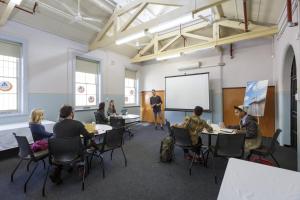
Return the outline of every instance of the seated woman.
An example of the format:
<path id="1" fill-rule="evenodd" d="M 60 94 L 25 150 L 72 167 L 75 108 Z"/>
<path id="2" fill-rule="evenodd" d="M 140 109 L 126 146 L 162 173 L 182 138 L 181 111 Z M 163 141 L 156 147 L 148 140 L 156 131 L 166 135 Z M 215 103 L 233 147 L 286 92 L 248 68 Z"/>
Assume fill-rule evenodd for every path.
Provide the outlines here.
<path id="1" fill-rule="evenodd" d="M 108 117 L 109 116 L 116 115 L 116 111 L 114 103 L 114 100 L 110 100 L 108 109 L 107 112 Z"/>
<path id="2" fill-rule="evenodd" d="M 242 105 L 238 106 L 234 106 L 234 111 L 235 115 L 239 117 L 240 121 L 239 125 L 231 125 L 226 128 L 237 129 L 237 133 L 246 134 L 245 147 L 244 149 L 247 154 L 251 149 L 255 149 L 258 148 L 261 144 L 261 136 L 259 133 L 259 128 L 257 120 L 257 118 L 248 114 L 246 108 Z"/>
<path id="3" fill-rule="evenodd" d="M 35 142 L 36 141 L 41 140 L 49 138 L 53 136 L 53 133 L 50 133 L 46 131 L 44 126 L 41 123 L 41 122 L 44 118 L 44 111 L 41 109 L 33 109 L 31 113 L 29 125 L 30 131 L 31 129 L 32 136 Z"/>
<path id="4" fill-rule="evenodd" d="M 98 110 L 93 114 L 95 114 L 96 124 L 107 124 L 108 122 L 108 120 L 106 116 L 105 115 L 105 103 L 103 102 L 102 101 L 99 105 L 99 106 Z"/>
<path id="5" fill-rule="evenodd" d="M 200 136 L 199 138 L 199 133 L 203 131 L 203 129 L 205 129 L 209 132 L 211 132 L 214 130 L 213 129 L 210 125 L 209 126 L 205 120 L 201 119 L 201 116 L 203 112 L 203 108 L 199 106 L 196 106 L 194 109 L 193 115 L 191 116 L 187 116 L 182 124 L 178 125 L 174 125 L 175 127 L 184 128 L 188 129 L 189 134 L 193 145 L 197 147 L 193 150 L 197 155 L 196 160 L 200 161 L 201 160 L 200 153 L 202 142 Z M 184 155 L 185 159 L 191 160 L 192 158 L 187 149 L 184 149 Z"/>

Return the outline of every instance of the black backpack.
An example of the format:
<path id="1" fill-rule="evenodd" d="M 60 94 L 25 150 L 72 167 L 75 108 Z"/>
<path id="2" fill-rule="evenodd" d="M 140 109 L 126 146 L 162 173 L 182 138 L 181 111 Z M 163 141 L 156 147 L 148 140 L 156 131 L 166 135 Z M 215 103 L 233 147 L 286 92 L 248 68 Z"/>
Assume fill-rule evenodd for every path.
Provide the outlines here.
<path id="1" fill-rule="evenodd" d="M 168 136 L 161 141 L 160 152 L 160 161 L 163 162 L 171 162 L 173 158 L 174 142 L 174 141 L 173 137 Z"/>

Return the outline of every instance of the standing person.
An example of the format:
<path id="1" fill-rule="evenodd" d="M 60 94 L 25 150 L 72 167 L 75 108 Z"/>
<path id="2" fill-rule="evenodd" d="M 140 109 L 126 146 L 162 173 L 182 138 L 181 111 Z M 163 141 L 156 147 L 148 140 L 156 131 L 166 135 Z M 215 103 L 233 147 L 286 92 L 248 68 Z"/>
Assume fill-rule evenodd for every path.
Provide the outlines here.
<path id="1" fill-rule="evenodd" d="M 238 106 L 234 106 L 234 114 L 239 117 L 240 121 L 239 125 L 231 125 L 226 128 L 237 129 L 237 133 L 244 134 L 246 135 L 245 144 L 245 152 L 247 153 L 252 149 L 258 148 L 261 144 L 261 137 L 259 133 L 259 128 L 257 118 L 248 114 L 246 108 L 242 105 Z"/>
<path id="2" fill-rule="evenodd" d="M 107 112 L 108 117 L 109 116 L 116 115 L 116 111 L 114 103 L 114 100 L 110 100 Z"/>
<path id="3" fill-rule="evenodd" d="M 150 99 L 150 103 L 153 110 L 155 124 L 155 128 L 157 131 L 157 117 L 159 117 L 160 121 L 161 130 L 163 130 L 163 119 L 161 109 L 162 101 L 160 96 L 156 95 L 156 93 L 155 89 L 152 89 L 152 95 L 153 95 Z"/>
<path id="4" fill-rule="evenodd" d="M 60 110 L 60 121 L 55 124 L 53 128 L 55 138 L 69 138 L 80 137 L 80 135 L 82 135 L 86 141 L 92 138 L 93 134 L 88 133 L 84 126 L 80 121 L 74 120 L 74 114 L 72 106 L 66 105 L 64 105 Z M 58 164 L 55 168 L 53 173 L 49 176 L 52 182 L 59 184 L 62 182 L 61 178 L 61 174 L 62 166 Z"/>
<path id="5" fill-rule="evenodd" d="M 106 116 L 105 115 L 105 102 L 101 102 L 99 105 L 98 110 L 93 114 L 95 114 L 96 124 L 107 124 L 108 122 L 108 120 Z"/>
<path id="6" fill-rule="evenodd" d="M 44 118 L 44 111 L 41 109 L 33 109 L 31 113 L 29 125 L 30 131 L 31 129 L 32 136 L 35 142 L 36 141 L 46 139 L 47 139 L 53 136 L 53 133 L 47 132 L 44 126 L 44 125 L 41 124 L 41 122 Z"/>

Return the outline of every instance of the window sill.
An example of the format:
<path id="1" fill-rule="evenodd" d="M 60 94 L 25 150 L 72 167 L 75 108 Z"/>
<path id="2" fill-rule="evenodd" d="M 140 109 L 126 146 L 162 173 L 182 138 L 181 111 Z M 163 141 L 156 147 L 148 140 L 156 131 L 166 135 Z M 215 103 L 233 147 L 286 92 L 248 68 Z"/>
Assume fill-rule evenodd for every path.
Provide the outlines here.
<path id="1" fill-rule="evenodd" d="M 0 118 L 15 117 L 23 117 L 28 116 L 28 113 L 2 113 L 4 114 L 0 114 Z"/>
<path id="2" fill-rule="evenodd" d="M 96 110 L 98 109 L 95 107 L 91 107 L 93 108 L 75 108 L 75 112 L 89 111 Z"/>
<path id="3" fill-rule="evenodd" d="M 140 105 L 125 105 L 124 108 L 131 108 L 140 107 Z"/>

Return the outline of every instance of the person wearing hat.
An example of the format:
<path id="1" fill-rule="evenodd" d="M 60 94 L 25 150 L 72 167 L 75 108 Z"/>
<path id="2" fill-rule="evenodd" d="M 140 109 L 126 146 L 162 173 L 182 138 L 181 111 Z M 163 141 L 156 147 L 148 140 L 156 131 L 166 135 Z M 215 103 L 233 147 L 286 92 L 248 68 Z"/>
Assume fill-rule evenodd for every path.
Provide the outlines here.
<path id="1" fill-rule="evenodd" d="M 233 125 L 226 127 L 232 129 L 236 129 L 238 134 L 244 134 L 246 135 L 245 146 L 245 152 L 248 153 L 251 149 L 255 149 L 259 147 L 261 144 L 261 137 L 259 133 L 259 128 L 257 118 L 248 114 L 247 112 L 247 108 L 245 106 L 242 105 L 238 106 L 234 106 L 234 114 L 239 117 L 240 121 L 239 125 Z"/>

